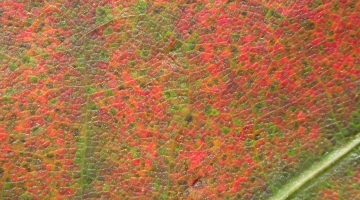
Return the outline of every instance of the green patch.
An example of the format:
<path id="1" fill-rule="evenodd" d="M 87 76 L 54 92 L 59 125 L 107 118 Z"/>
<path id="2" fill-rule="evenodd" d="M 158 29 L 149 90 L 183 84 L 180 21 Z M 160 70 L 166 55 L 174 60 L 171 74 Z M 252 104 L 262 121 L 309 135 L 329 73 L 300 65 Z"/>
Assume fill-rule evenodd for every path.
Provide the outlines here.
<path id="1" fill-rule="evenodd" d="M 121 47 L 119 46 L 123 43 L 122 42 L 120 38 L 116 38 L 111 44 L 110 42 L 110 49 L 111 51 L 115 51 Z"/>
<path id="2" fill-rule="evenodd" d="M 220 114 L 220 112 L 211 106 L 210 105 L 206 105 L 208 106 L 205 106 L 204 110 L 204 114 L 207 116 L 219 116 Z"/>
<path id="3" fill-rule="evenodd" d="M 148 28 L 148 30 L 152 33 L 157 31 L 159 26 L 158 25 L 155 21 L 153 21 L 148 18 L 146 18 L 146 24 Z"/>
<path id="4" fill-rule="evenodd" d="M 239 118 L 237 117 L 233 119 L 233 122 L 234 126 L 243 126 L 246 124 Z"/>
<path id="5" fill-rule="evenodd" d="M 152 36 L 153 40 L 157 42 L 163 39 L 162 35 L 159 33 L 154 33 Z"/>
<path id="6" fill-rule="evenodd" d="M 48 76 L 45 74 L 41 74 L 37 77 L 41 80 L 43 80 L 47 78 Z"/>
<path id="7" fill-rule="evenodd" d="M 109 53 L 105 51 L 101 51 L 99 55 L 99 58 L 97 58 L 101 61 L 109 61 L 110 59 L 110 54 Z"/>
<path id="8" fill-rule="evenodd" d="M 158 191 L 158 189 L 159 191 L 161 187 L 159 178 L 155 178 L 154 180 L 153 178 L 153 189 Z"/>
<path id="9" fill-rule="evenodd" d="M 239 136 L 241 133 L 241 128 L 235 128 L 235 135 Z"/>
<path id="10" fill-rule="evenodd" d="M 147 74 L 147 69 L 145 68 L 141 69 L 140 70 L 139 75 L 142 76 L 148 75 Z"/>
<path id="11" fill-rule="evenodd" d="M 10 87 L 6 88 L 6 89 L 3 94 L 5 96 L 12 96 L 15 92 L 13 87 Z"/>
<path id="12" fill-rule="evenodd" d="M 253 109 L 256 114 L 260 114 L 261 109 L 265 107 L 265 103 L 261 102 L 256 103 L 253 107 Z"/>
<path id="13" fill-rule="evenodd" d="M 354 112 L 351 116 L 349 120 L 348 121 L 348 126 L 340 132 L 343 137 L 355 136 L 359 132 L 360 128 L 360 112 Z"/>
<path id="14" fill-rule="evenodd" d="M 321 43 L 319 46 L 318 44 L 318 49 L 320 53 L 320 55 L 324 55 L 325 54 L 324 47 Z"/>
<path id="15" fill-rule="evenodd" d="M 248 138 L 247 139 L 246 138 L 244 142 L 245 146 L 251 147 L 249 146 L 254 146 L 254 141 L 252 139 Z"/>
<path id="16" fill-rule="evenodd" d="M 58 45 L 55 49 L 55 52 L 62 52 L 66 50 L 64 49 L 66 49 L 64 44 L 62 44 Z"/>
<path id="17" fill-rule="evenodd" d="M 173 45 L 170 51 L 176 51 L 181 48 L 183 44 L 180 40 L 176 40 Z"/>
<path id="18" fill-rule="evenodd" d="M 278 89 L 276 84 L 274 83 L 271 84 L 269 89 L 271 93 L 273 93 L 277 91 Z"/>
<path id="19" fill-rule="evenodd" d="M 130 60 L 129 59 L 128 64 L 130 68 L 134 68 L 136 65 L 136 61 L 134 60 Z"/>
<path id="20" fill-rule="evenodd" d="M 105 96 L 107 97 L 114 96 L 114 94 L 112 90 L 110 89 L 109 89 L 105 91 Z"/>
<path id="21" fill-rule="evenodd" d="M 222 81 L 225 83 L 229 81 L 230 79 L 228 75 L 224 75 L 223 77 L 222 75 Z"/>
<path id="22" fill-rule="evenodd" d="M 147 2 L 143 0 L 142 0 L 138 1 L 138 2 L 135 7 L 138 13 L 138 14 L 142 14 L 146 13 L 147 9 Z"/>
<path id="23" fill-rule="evenodd" d="M 132 71 L 134 72 L 130 72 L 131 76 L 135 79 L 139 77 L 139 76 L 137 71 Z"/>
<path id="24" fill-rule="evenodd" d="M 12 102 L 12 101 L 11 97 L 5 96 L 1 99 L 3 104 L 7 104 Z"/>
<path id="25" fill-rule="evenodd" d="M 326 187 L 324 188 L 331 189 L 332 188 L 332 184 L 331 184 L 327 181 L 323 181 L 321 184 L 321 186 Z"/>
<path id="26" fill-rule="evenodd" d="M 83 189 L 84 188 L 87 187 L 92 184 L 95 180 L 95 174 L 93 170 L 88 166 L 84 166 L 86 167 L 83 170 L 82 178 L 83 177 L 81 184 Z M 90 163 L 86 163 L 89 165 L 90 165 Z"/>
<path id="27" fill-rule="evenodd" d="M 85 92 L 88 94 L 92 94 L 96 92 L 96 89 L 88 85 L 87 87 L 86 85 Z"/>
<path id="28" fill-rule="evenodd" d="M 36 136 L 45 131 L 46 129 L 40 126 L 35 126 L 37 127 L 33 127 L 30 132 L 32 136 Z"/>
<path id="29" fill-rule="evenodd" d="M 14 188 L 14 184 L 10 182 L 5 182 L 3 186 L 4 188 L 2 189 L 9 190 L 11 189 Z"/>
<path id="30" fill-rule="evenodd" d="M 42 119 L 45 119 L 43 120 L 49 123 L 53 122 L 52 121 L 52 120 L 51 116 L 47 116 L 49 115 L 46 116 Z"/>
<path id="31" fill-rule="evenodd" d="M 104 184 L 102 189 L 104 190 L 102 191 L 110 191 L 110 186 L 106 184 Z"/>
<path id="32" fill-rule="evenodd" d="M 167 99 L 173 99 L 177 97 L 177 95 L 175 91 L 171 90 L 166 90 L 168 91 L 164 91 L 163 94 L 164 98 Z"/>
<path id="33" fill-rule="evenodd" d="M 198 12 L 202 11 L 205 7 L 206 4 L 204 3 L 197 3 L 195 7 L 195 10 Z"/>
<path id="34" fill-rule="evenodd" d="M 166 147 L 164 146 L 163 146 L 159 148 L 158 151 L 159 155 L 163 156 L 166 155 L 167 151 Z"/>
<path id="35" fill-rule="evenodd" d="M 322 6 L 323 5 L 322 0 L 313 0 L 309 5 L 308 3 L 308 7 L 312 10 L 316 9 L 317 8 Z"/>
<path id="36" fill-rule="evenodd" d="M 30 17 L 26 19 L 25 25 L 26 27 L 30 27 L 33 23 L 35 20 L 35 18 L 30 18 Z"/>
<path id="37" fill-rule="evenodd" d="M 309 20 L 305 20 L 301 21 L 301 23 L 303 27 L 306 31 L 310 31 L 316 29 L 316 24 L 313 22 Z"/>
<path id="38" fill-rule="evenodd" d="M 58 98 L 54 98 L 50 100 L 49 103 L 51 105 L 56 105 L 58 102 Z"/>
<path id="39" fill-rule="evenodd" d="M 288 149 L 286 153 L 288 156 L 293 157 L 296 155 L 297 155 L 297 150 L 294 148 L 290 148 L 292 149 Z"/>
<path id="40" fill-rule="evenodd" d="M 130 72 L 131 76 L 135 79 L 136 79 L 147 74 L 147 70 L 145 69 L 141 69 L 140 71 L 136 71 Z"/>
<path id="41" fill-rule="evenodd" d="M 272 18 L 273 17 L 279 19 L 283 19 L 284 17 L 280 14 L 274 10 L 269 9 L 266 15 L 264 16 L 267 18 Z"/>
<path id="42" fill-rule="evenodd" d="M 75 42 L 78 41 L 78 38 L 74 35 L 70 37 L 70 42 L 73 44 L 77 43 Z"/>
<path id="43" fill-rule="evenodd" d="M 59 25 L 57 26 L 61 28 L 66 27 L 67 23 L 68 24 L 66 20 L 60 20 L 57 25 Z"/>
<path id="44" fill-rule="evenodd" d="M 171 106 L 170 105 L 169 112 L 174 114 L 177 113 L 181 112 L 186 109 L 186 106 L 182 104 L 175 104 Z M 179 119 L 182 119 L 180 116 Z"/>
<path id="45" fill-rule="evenodd" d="M 118 114 L 118 110 L 115 108 L 111 108 L 110 110 L 110 114 L 114 116 L 116 116 Z"/>
<path id="46" fill-rule="evenodd" d="M 199 88 L 202 82 L 201 80 L 197 80 L 196 82 L 195 80 L 195 87 Z"/>
<path id="47" fill-rule="evenodd" d="M 10 65 L 9 63 L 8 69 L 9 67 L 10 71 L 14 71 L 18 69 L 19 66 L 15 63 L 11 63 Z"/>
<path id="48" fill-rule="evenodd" d="M 165 200 L 169 199 L 169 197 L 167 193 L 165 192 L 161 194 L 160 195 L 160 199 Z"/>
<path id="49" fill-rule="evenodd" d="M 26 64 L 30 63 L 31 59 L 31 57 L 27 55 L 25 56 L 21 59 L 21 64 L 25 65 Z"/>
<path id="50" fill-rule="evenodd" d="M 135 158 L 140 158 L 141 156 L 141 149 L 138 147 L 137 147 L 133 149 L 132 152 L 132 157 Z"/>
<path id="51" fill-rule="evenodd" d="M 102 151 L 100 154 L 100 159 L 105 159 L 106 157 L 106 153 L 107 153 L 109 152 Z M 114 159 L 116 159 L 112 156 L 114 155 L 113 153 L 110 157 Z"/>
<path id="52" fill-rule="evenodd" d="M 232 34 L 231 37 L 232 42 L 236 43 L 237 42 L 239 41 L 240 37 L 240 35 L 238 34 Z"/>
<path id="53" fill-rule="evenodd" d="M 95 110 L 99 110 L 99 106 L 94 103 L 91 103 L 87 105 L 87 109 L 90 110 L 94 111 Z"/>
<path id="54" fill-rule="evenodd" d="M 138 51 L 140 57 L 143 58 L 149 58 L 151 55 L 151 50 L 145 49 L 141 50 Z"/>
<path id="55" fill-rule="evenodd" d="M 35 76 L 31 76 L 30 78 L 30 82 L 33 83 L 37 83 L 39 79 L 39 78 Z"/>
<path id="56" fill-rule="evenodd" d="M 112 12 L 111 8 L 107 7 L 108 6 L 102 7 L 101 6 L 96 8 L 96 23 L 99 24 L 103 24 L 108 22 L 112 20 L 113 19 Z"/>
<path id="57" fill-rule="evenodd" d="M 194 33 L 193 35 L 188 38 L 186 42 L 183 43 L 185 44 L 181 45 L 184 47 L 185 51 L 193 51 L 195 48 L 198 41 L 198 34 Z"/>
<path id="58" fill-rule="evenodd" d="M 313 72 L 313 68 L 309 65 L 307 61 L 303 61 L 303 65 L 304 64 L 298 74 L 298 75 L 304 79 L 305 79 Z"/>
<path id="59" fill-rule="evenodd" d="M 267 134 L 267 138 L 272 139 L 276 136 L 278 137 L 282 137 L 283 135 L 283 134 L 277 126 L 272 123 L 270 123 L 265 126 L 265 130 Z"/>
<path id="60" fill-rule="evenodd" d="M 231 129 L 228 127 L 223 127 L 221 130 L 222 134 L 227 135 L 231 132 Z"/>
<path id="61" fill-rule="evenodd" d="M 195 136 L 196 139 L 201 139 L 202 135 L 203 134 L 197 133 Z"/>
<path id="62" fill-rule="evenodd" d="M 22 200 L 30 200 L 34 199 L 34 196 L 31 194 L 26 192 L 24 193 L 22 195 L 21 194 L 19 199 Z"/>
<path id="63" fill-rule="evenodd" d="M 209 135 L 206 135 L 205 137 L 205 141 L 207 145 L 208 148 L 210 148 L 214 146 L 214 142 L 213 141 Z"/>
<path id="64" fill-rule="evenodd" d="M 348 177 L 353 177 L 355 173 L 354 170 L 350 169 L 348 169 L 347 168 L 346 173 Z"/>
<path id="65" fill-rule="evenodd" d="M 277 55 L 273 57 L 273 60 L 277 61 L 278 60 L 283 57 L 283 54 L 282 53 L 278 53 Z"/>
<path id="66" fill-rule="evenodd" d="M 103 33 L 105 34 L 103 35 L 109 35 L 113 33 L 113 28 L 109 26 L 109 27 L 106 28 Z"/>
<path id="67" fill-rule="evenodd" d="M 259 130 L 263 128 L 264 128 L 264 124 L 261 122 L 259 123 L 254 123 L 254 130 Z"/>
<path id="68" fill-rule="evenodd" d="M 46 53 L 41 53 L 40 56 L 41 59 L 46 60 L 50 60 L 51 57 L 50 54 Z"/>
<path id="69" fill-rule="evenodd" d="M 292 107 L 289 107 L 290 112 L 294 113 L 297 109 L 295 106 L 290 106 Z"/>
<path id="70" fill-rule="evenodd" d="M 183 88 L 187 88 L 188 85 L 187 82 L 182 82 L 181 84 L 180 82 L 180 87 Z"/>

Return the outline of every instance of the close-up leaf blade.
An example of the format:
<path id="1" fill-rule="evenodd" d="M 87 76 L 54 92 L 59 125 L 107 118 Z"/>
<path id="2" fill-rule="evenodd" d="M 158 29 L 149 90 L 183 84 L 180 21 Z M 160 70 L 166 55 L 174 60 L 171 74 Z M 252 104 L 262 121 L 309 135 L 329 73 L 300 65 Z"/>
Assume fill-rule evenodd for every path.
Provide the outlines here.
<path id="1" fill-rule="evenodd" d="M 359 199 L 360 181 L 360 96 L 360 2 L 356 0 L 275 1 L 255 0 L 230 1 L 216 0 L 193 1 L 101 0 L 0 0 L 0 199 L 249 199 Z"/>

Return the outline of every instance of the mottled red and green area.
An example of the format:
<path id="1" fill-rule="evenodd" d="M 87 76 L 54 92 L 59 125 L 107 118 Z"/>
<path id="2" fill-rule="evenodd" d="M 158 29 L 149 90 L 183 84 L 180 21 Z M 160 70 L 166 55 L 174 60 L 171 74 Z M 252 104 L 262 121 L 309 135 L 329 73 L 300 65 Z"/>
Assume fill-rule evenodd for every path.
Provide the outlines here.
<path id="1" fill-rule="evenodd" d="M 0 0 L 0 199 L 255 199 L 269 199 L 295 177 L 328 154 L 357 137 L 360 130 L 360 0 L 245 0 L 159 1 L 127 0 Z M 292 194 L 292 199 L 360 199 L 360 148 L 357 147 L 309 184 Z"/>

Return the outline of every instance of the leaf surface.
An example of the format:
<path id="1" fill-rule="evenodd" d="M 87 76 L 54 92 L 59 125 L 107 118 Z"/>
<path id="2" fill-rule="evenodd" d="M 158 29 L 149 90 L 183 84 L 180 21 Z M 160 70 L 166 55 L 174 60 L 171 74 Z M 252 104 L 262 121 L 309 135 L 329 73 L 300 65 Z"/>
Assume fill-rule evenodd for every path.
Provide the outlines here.
<path id="1" fill-rule="evenodd" d="M 97 1 L 49 0 L 45 1 L 0 1 L 0 10 L 0 199 L 129 199 L 133 198 L 176 199 L 360 199 L 358 194 L 360 177 L 359 162 L 360 103 L 360 50 L 359 45 L 360 3 L 356 1 L 319 0 L 315 1 L 154 1 L 137 0 L 121 1 L 111 0 Z"/>

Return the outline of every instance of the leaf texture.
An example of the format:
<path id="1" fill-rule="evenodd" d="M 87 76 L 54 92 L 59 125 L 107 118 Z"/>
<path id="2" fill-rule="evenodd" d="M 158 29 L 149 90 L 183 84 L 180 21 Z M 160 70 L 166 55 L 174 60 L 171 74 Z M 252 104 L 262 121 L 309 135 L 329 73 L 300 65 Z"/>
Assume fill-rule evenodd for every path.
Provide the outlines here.
<path id="1" fill-rule="evenodd" d="M 251 1 L 211 0 L 196 1 L 94 0 L 0 0 L 0 199 L 265 199 L 359 199 L 360 170 L 358 141 L 360 129 L 360 39 L 360 2 L 356 0 Z"/>

